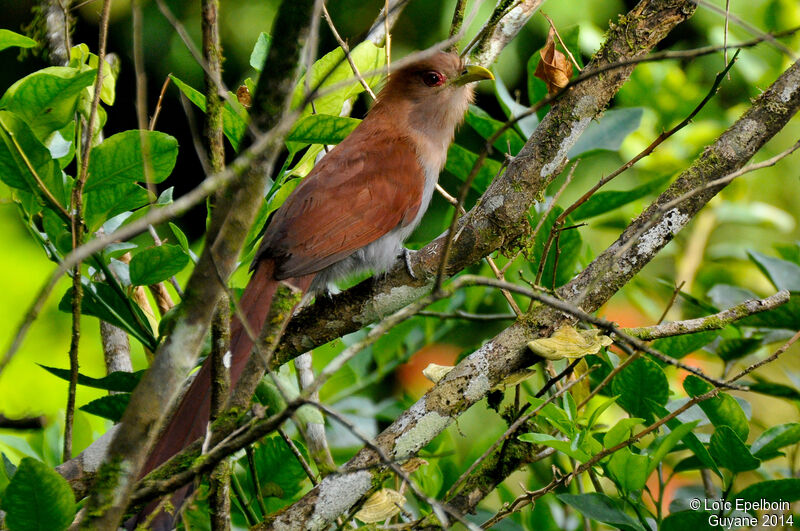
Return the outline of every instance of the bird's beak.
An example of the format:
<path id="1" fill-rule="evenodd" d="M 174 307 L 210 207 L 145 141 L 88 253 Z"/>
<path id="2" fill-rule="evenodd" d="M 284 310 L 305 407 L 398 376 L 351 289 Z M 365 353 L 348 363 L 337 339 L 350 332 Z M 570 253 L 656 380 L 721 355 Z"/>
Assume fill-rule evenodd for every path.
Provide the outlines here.
<path id="1" fill-rule="evenodd" d="M 476 65 L 471 65 L 464 68 L 464 69 L 458 77 L 453 80 L 453 84 L 460 86 L 469 83 L 488 79 L 489 80 L 494 80 L 494 77 L 492 73 L 484 67 Z"/>

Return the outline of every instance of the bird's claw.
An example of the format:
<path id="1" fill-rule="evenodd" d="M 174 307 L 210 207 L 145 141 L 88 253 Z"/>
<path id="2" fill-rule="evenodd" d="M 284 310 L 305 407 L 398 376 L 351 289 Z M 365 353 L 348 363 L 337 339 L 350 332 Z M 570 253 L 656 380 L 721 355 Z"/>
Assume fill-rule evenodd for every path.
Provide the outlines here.
<path id="1" fill-rule="evenodd" d="M 406 269 L 412 279 L 417 280 L 417 277 L 413 271 L 410 260 L 412 251 L 404 247 L 402 252 Z"/>

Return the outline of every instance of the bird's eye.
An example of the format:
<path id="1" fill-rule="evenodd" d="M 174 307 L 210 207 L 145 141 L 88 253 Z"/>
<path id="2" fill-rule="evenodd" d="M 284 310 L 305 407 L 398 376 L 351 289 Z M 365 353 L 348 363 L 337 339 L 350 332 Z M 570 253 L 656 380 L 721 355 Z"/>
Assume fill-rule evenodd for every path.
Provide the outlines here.
<path id="1" fill-rule="evenodd" d="M 439 86 L 443 84 L 445 80 L 445 76 L 436 71 L 428 71 L 421 74 L 422 80 L 427 86 L 432 87 Z"/>

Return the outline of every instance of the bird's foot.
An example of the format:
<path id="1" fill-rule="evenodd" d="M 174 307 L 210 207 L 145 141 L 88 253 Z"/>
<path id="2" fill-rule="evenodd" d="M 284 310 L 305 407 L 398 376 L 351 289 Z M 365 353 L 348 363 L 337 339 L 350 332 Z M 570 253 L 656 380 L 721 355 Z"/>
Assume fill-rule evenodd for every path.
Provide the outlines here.
<path id="1" fill-rule="evenodd" d="M 402 252 L 406 269 L 412 279 L 417 280 L 417 277 L 414 272 L 412 268 L 410 259 L 412 251 L 404 247 Z"/>

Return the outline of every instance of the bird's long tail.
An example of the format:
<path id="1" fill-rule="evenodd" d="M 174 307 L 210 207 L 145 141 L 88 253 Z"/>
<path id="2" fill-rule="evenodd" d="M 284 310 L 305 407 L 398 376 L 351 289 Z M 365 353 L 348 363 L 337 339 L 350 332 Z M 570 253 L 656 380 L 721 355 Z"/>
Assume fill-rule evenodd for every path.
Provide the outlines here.
<path id="1" fill-rule="evenodd" d="M 141 472 L 142 477 L 162 464 L 197 439 L 205 435 L 209 423 L 211 378 L 210 373 L 210 362 L 208 359 L 202 366 L 166 426 L 162 431 Z M 274 280 L 274 261 L 267 259 L 259 262 L 239 302 L 242 315 L 246 316 L 250 330 L 257 336 L 265 323 L 280 281 Z M 230 328 L 230 372 L 231 390 L 235 387 L 246 365 L 253 346 L 253 341 L 238 318 L 234 316 Z M 162 512 L 151 521 L 152 529 L 171 529 L 173 517 Z M 176 512 L 191 489 L 188 485 L 175 492 L 171 500 Z M 125 523 L 131 529 L 156 508 L 154 501 L 134 518 Z M 308 289 L 314 275 L 284 281 L 304 291 Z"/>

